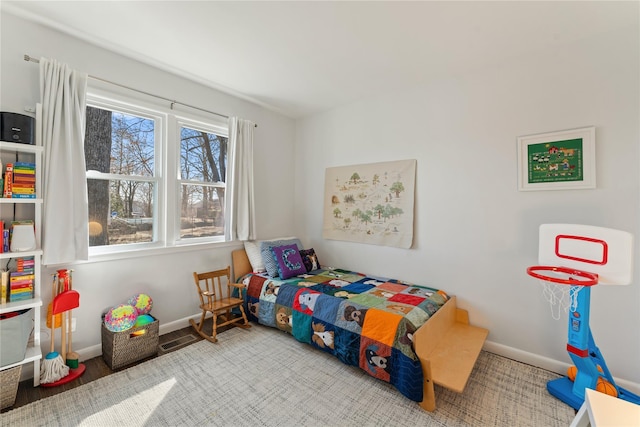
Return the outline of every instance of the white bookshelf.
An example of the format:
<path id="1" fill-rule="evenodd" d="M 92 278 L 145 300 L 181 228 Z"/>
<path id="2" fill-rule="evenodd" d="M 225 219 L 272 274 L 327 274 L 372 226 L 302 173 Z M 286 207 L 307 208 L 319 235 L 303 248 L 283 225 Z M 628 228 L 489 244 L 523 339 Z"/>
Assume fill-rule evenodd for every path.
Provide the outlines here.
<path id="1" fill-rule="evenodd" d="M 7 162 L 23 161 L 36 163 L 36 199 L 0 198 L 0 219 L 5 220 L 5 227 L 13 220 L 33 220 L 35 226 L 36 250 L 20 252 L 6 252 L 0 253 L 0 261 L 3 269 L 11 259 L 27 257 L 34 257 L 34 297 L 30 299 L 0 304 L 0 314 L 8 313 L 32 308 L 33 324 L 33 333 L 29 340 L 24 359 L 17 362 L 0 367 L 0 371 L 27 364 L 33 364 L 34 386 L 38 386 L 40 382 L 40 365 L 42 354 L 40 338 L 41 322 L 41 308 L 43 304 L 41 292 L 41 261 L 43 253 L 41 249 L 41 231 L 43 199 L 42 172 L 43 150 L 38 137 L 35 145 L 24 144 L 4 141 L 0 141 L 0 157 L 4 166 Z"/>

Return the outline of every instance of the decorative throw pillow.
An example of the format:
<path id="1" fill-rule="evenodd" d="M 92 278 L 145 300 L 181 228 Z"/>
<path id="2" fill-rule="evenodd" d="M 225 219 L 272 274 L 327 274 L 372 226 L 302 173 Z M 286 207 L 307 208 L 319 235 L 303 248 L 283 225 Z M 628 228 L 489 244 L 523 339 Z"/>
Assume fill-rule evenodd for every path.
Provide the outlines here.
<path id="1" fill-rule="evenodd" d="M 255 273 L 261 273 L 266 271 L 262 258 L 260 250 L 259 241 L 245 241 L 244 244 L 245 251 L 252 267 L 252 271 Z"/>
<path id="2" fill-rule="evenodd" d="M 263 273 L 267 270 L 262 259 L 261 248 L 261 243 L 264 241 L 275 241 L 288 240 L 295 239 L 295 237 L 280 237 L 268 240 L 257 240 L 245 241 L 244 244 L 245 251 L 252 267 L 252 271 L 255 273 Z"/>
<path id="3" fill-rule="evenodd" d="M 267 274 L 271 277 L 278 277 L 278 265 L 272 252 L 271 249 L 273 247 L 283 246 L 292 244 L 296 245 L 298 249 L 302 249 L 302 245 L 300 240 L 296 238 L 291 239 L 266 241 L 262 241 L 260 245 L 261 251 L 262 260 L 266 269 Z"/>
<path id="4" fill-rule="evenodd" d="M 304 249 L 299 251 L 303 262 L 306 268 L 307 272 L 309 272 L 320 269 L 320 263 L 316 254 L 313 248 L 309 249 Z"/>
<path id="5" fill-rule="evenodd" d="M 271 250 L 278 264 L 278 270 L 279 274 L 282 279 L 287 279 L 307 272 L 306 268 L 300 255 L 297 245 L 293 244 L 289 245 L 272 247 Z"/>

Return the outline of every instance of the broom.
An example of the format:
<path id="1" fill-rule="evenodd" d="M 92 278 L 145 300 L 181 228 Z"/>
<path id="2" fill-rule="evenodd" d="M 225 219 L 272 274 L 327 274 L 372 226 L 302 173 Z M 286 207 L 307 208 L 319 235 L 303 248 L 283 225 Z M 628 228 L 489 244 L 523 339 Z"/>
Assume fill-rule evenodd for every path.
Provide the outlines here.
<path id="1" fill-rule="evenodd" d="M 55 318 L 53 315 L 58 313 L 52 313 L 51 328 L 51 338 L 50 351 L 42 362 L 40 376 L 40 382 L 44 384 L 56 382 L 69 374 L 69 367 L 65 364 L 63 359 L 60 354 L 54 351 L 55 331 L 56 323 Z M 57 276 L 54 275 L 52 290 L 52 300 L 56 295 L 56 282 Z"/>

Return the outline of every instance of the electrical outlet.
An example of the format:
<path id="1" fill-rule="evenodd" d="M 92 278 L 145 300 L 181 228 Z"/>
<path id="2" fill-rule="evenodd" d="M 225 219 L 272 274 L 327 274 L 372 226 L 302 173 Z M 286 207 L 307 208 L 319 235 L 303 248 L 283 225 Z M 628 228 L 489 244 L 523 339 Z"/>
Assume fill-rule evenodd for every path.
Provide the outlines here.
<path id="1" fill-rule="evenodd" d="M 76 330 L 76 318 L 72 318 L 70 331 L 67 323 L 67 332 L 75 332 Z"/>

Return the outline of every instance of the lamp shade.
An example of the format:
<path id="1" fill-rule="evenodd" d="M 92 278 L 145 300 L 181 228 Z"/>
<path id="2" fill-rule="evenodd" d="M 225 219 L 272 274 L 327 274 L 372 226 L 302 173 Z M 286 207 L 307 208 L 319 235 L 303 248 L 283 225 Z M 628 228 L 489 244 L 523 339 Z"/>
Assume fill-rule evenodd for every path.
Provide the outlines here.
<path id="1" fill-rule="evenodd" d="M 16 252 L 27 251 L 35 249 L 36 247 L 35 235 L 33 225 L 27 224 L 17 224 L 12 226 L 12 230 L 10 246 L 10 252 Z"/>

